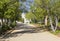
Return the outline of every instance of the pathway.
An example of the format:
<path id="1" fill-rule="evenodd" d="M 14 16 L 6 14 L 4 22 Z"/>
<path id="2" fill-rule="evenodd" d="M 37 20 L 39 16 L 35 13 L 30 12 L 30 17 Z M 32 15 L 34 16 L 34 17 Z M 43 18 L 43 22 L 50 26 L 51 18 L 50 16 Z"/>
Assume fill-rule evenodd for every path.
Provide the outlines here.
<path id="1" fill-rule="evenodd" d="M 21 23 L 18 23 L 17 28 L 14 28 L 16 29 L 12 32 L 10 33 L 12 34 L 10 34 L 5 37 L 4 36 L 5 41 L 60 41 L 60 38 L 52 34 L 47 31 L 43 31 L 38 29 L 38 31 L 34 31 L 37 29 L 35 28 L 36 29 L 32 28 L 35 27 L 33 25 L 29 25 Z"/>

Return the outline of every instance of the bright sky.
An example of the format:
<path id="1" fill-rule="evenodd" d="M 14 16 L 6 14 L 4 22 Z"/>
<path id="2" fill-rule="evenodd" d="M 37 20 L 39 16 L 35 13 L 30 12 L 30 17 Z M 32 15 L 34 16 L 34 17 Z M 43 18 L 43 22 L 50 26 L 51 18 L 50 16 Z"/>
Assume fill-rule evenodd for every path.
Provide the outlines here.
<path id="1" fill-rule="evenodd" d="M 25 9 L 29 11 L 30 9 L 30 4 L 33 4 L 34 0 L 26 0 L 26 2 L 22 2 L 20 1 L 24 6 L 21 6 L 21 9 L 23 9 L 25 5 L 25 8 Z"/>

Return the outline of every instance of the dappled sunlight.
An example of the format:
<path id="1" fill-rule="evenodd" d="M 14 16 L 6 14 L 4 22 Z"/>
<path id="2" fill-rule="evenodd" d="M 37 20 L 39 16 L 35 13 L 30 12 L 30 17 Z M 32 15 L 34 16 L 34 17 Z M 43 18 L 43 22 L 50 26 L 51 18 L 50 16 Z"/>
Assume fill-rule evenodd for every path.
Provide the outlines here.
<path id="1" fill-rule="evenodd" d="M 46 41 L 54 41 L 52 40 L 56 41 L 54 40 L 59 41 L 60 39 L 54 36 L 59 36 L 60 38 L 60 0 L 0 0 L 0 41 L 38 41 L 36 40 L 41 41 L 39 40 Z"/>
<path id="2" fill-rule="evenodd" d="M 45 32 L 45 30 L 43 30 L 43 27 L 37 27 L 31 26 L 27 24 L 21 23 L 17 23 L 17 26 L 16 26 L 14 31 L 13 31 L 7 35 L 2 38 L 4 39 L 14 37 L 22 36 L 23 34 L 27 34 L 38 33 Z"/>

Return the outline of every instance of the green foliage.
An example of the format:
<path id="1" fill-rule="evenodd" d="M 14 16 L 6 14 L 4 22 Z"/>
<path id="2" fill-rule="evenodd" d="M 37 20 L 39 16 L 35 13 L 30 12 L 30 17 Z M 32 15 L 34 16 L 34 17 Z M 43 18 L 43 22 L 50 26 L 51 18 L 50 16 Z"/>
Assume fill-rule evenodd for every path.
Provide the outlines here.
<path id="1" fill-rule="evenodd" d="M 10 30 L 9 26 L 5 25 L 3 25 L 1 29 L 3 33 L 4 32 L 8 30 Z"/>
<path id="2" fill-rule="evenodd" d="M 32 19 L 36 18 L 34 14 L 31 13 L 33 12 L 30 12 L 26 14 L 26 18 L 28 19 Z"/>
<path id="3" fill-rule="evenodd" d="M 14 22 L 13 21 L 10 25 L 13 29 L 16 25 L 15 20 Z"/>
<path id="4" fill-rule="evenodd" d="M 53 35 L 58 35 L 60 32 L 60 30 L 57 30 L 54 32 L 51 31 L 51 33 L 55 34 Z"/>
<path id="5" fill-rule="evenodd" d="M 16 19 L 17 21 L 20 15 L 19 5 L 20 7 L 19 2 L 19 0 L 0 0 L 0 19 L 2 22 L 1 21 L 2 25 L 1 23 L 2 29 L 4 31 L 5 31 L 9 29 L 11 28 L 9 27 L 15 27 L 16 25 Z M 5 19 L 5 23 L 4 21 Z"/>
<path id="6" fill-rule="evenodd" d="M 20 21 L 24 23 L 24 19 L 23 18 L 19 18 L 18 22 L 19 21 Z"/>
<path id="7" fill-rule="evenodd" d="M 60 26 L 60 21 L 58 24 L 59 28 Z"/>

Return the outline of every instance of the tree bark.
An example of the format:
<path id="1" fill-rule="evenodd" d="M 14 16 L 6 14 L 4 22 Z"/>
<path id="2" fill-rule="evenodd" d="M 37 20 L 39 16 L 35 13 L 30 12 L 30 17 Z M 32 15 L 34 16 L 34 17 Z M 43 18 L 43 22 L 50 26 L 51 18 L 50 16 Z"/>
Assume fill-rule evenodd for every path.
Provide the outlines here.
<path id="1" fill-rule="evenodd" d="M 56 25 L 53 25 L 52 18 L 50 17 L 49 16 L 51 28 L 54 33 L 57 29 L 58 22 L 58 18 L 55 16 L 54 18 L 56 19 L 54 21 L 56 22 L 54 24 Z"/>
<path id="2" fill-rule="evenodd" d="M 3 27 L 3 18 L 0 20 L 2 21 L 1 24 Z"/>
<path id="3" fill-rule="evenodd" d="M 56 28 L 53 24 L 53 22 L 49 9 L 47 7 L 47 12 L 49 17 L 51 28 L 52 31 L 55 32 L 57 27 Z"/>
<path id="4" fill-rule="evenodd" d="M 49 16 L 51 28 L 54 33 L 55 31 L 53 24 L 51 16 L 50 18 Z"/>
<path id="5" fill-rule="evenodd" d="M 45 17 L 45 26 L 47 26 L 48 18 L 47 14 Z"/>
<path id="6" fill-rule="evenodd" d="M 55 26 L 55 31 L 57 29 L 58 23 L 58 19 L 56 15 L 55 17 L 55 21 L 56 25 Z"/>

